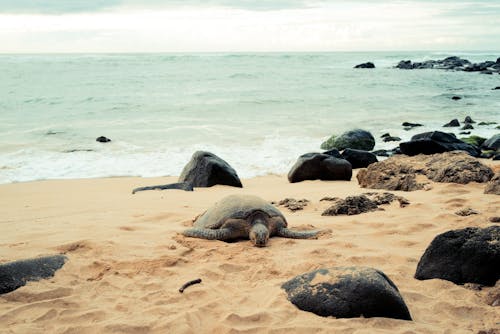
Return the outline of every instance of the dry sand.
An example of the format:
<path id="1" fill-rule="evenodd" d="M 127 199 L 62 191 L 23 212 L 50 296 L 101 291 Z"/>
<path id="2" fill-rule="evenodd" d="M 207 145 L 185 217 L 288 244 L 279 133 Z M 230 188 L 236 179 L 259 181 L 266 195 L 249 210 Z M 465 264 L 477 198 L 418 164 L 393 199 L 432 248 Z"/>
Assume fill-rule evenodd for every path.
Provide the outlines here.
<path id="1" fill-rule="evenodd" d="M 439 279 L 420 281 L 413 278 L 418 260 L 434 236 L 445 231 L 470 226 L 484 227 L 492 225 L 487 218 L 500 215 L 500 196 L 483 194 L 484 184 L 473 183 L 468 185 L 432 183 L 432 189 L 406 193 L 394 192 L 407 198 L 412 203 L 403 209 L 395 202 L 383 210 L 352 216 L 322 217 L 321 212 L 331 204 L 318 201 L 325 196 L 344 197 L 369 191 L 359 187 L 354 176 L 352 182 L 334 181 L 311 181 L 289 184 L 284 176 L 267 176 L 243 180 L 244 189 L 219 186 L 187 192 L 175 190 L 139 192 L 132 196 L 131 191 L 135 187 L 175 182 L 176 178 L 116 178 L 81 180 L 59 180 L 0 185 L 0 262 L 63 252 L 70 260 L 52 279 L 31 283 L 13 292 L 0 296 L 0 332 L 8 333 L 325 333 L 476 333 L 481 330 L 500 328 L 500 307 L 489 306 L 485 300 L 491 288 L 475 291 Z M 281 284 L 298 274 L 323 267 L 353 265 L 368 266 L 383 270 L 398 286 L 409 308 L 414 321 L 374 318 L 338 319 L 321 317 L 299 310 L 287 300 Z M 277 201 L 289 197 L 312 201 L 303 211 L 292 212 L 281 207 L 291 227 L 310 226 L 332 229 L 332 235 L 318 240 L 299 240 L 272 238 L 267 248 L 254 248 L 248 240 L 230 243 L 189 238 L 177 234 L 191 224 L 193 218 L 223 196 L 235 193 L 257 195 L 269 201 Z M 200 277 L 203 283 L 189 287 L 182 295 L 178 291 L 182 283 Z M 469 206 L 480 214 L 463 217 L 456 215 L 455 211 Z"/>

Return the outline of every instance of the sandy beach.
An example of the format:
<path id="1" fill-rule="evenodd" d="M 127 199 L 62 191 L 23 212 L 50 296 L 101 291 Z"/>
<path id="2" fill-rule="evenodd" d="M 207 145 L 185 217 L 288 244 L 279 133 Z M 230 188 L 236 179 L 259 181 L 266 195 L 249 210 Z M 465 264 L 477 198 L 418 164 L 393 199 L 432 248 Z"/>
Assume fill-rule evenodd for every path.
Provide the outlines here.
<path id="1" fill-rule="evenodd" d="M 116 178 L 41 181 L 0 185 L 1 211 L 0 262 L 60 253 L 70 258 L 52 279 L 29 283 L 16 291 L 0 296 L 0 321 L 3 333 L 183 333 L 386 333 L 469 333 L 500 328 L 500 310 L 487 304 L 486 297 L 495 287 L 487 287 L 478 292 L 440 279 L 420 281 L 413 278 L 418 260 L 434 236 L 448 230 L 471 226 L 490 227 L 489 217 L 499 215 L 500 197 L 483 194 L 484 184 L 472 183 L 467 185 L 432 183 L 430 189 L 411 192 L 392 192 L 408 199 L 411 205 L 401 208 L 396 201 L 382 210 L 359 215 L 326 217 L 320 215 L 331 203 L 319 200 L 326 196 L 344 197 L 371 191 L 359 187 L 354 174 L 352 181 L 308 181 L 292 184 L 283 176 L 271 175 L 243 180 L 244 189 L 223 186 L 196 188 L 193 193 L 176 190 L 130 192 L 136 187 L 175 182 L 177 178 Z M 317 268 L 352 265 L 374 267 L 386 273 L 397 285 L 413 317 L 413 321 L 376 318 L 335 319 L 322 317 L 298 309 L 288 301 L 280 285 L 295 276 Z M 316 240 L 296 240 L 273 237 L 266 248 L 253 247 L 248 240 L 230 243 L 184 237 L 178 233 L 192 224 L 192 220 L 219 199 L 230 194 L 254 194 L 272 202 L 286 198 L 307 199 L 311 202 L 301 211 L 292 212 L 280 206 L 291 227 L 331 229 L 333 233 Z M 178 290 L 183 283 L 201 277 L 202 283 L 188 288 L 182 295 Z M 470 207 L 480 213 L 464 217 L 454 214 L 457 210 Z M 500 170 L 500 164 L 488 161 L 495 171 Z"/>

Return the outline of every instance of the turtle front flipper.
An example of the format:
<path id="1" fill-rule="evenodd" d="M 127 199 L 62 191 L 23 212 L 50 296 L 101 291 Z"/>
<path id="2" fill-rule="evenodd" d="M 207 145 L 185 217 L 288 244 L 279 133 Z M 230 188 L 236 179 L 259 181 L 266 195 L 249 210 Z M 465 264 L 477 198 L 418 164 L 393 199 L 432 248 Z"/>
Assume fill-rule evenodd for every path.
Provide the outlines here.
<path id="1" fill-rule="evenodd" d="M 294 231 L 284 227 L 279 227 L 276 234 L 277 236 L 287 238 L 301 239 L 305 239 L 316 238 L 321 231 L 313 230 L 315 231 Z"/>
<path id="2" fill-rule="evenodd" d="M 194 228 L 183 231 L 182 234 L 185 236 L 205 239 L 212 240 L 228 240 L 234 238 L 234 230 L 230 228 L 213 229 L 199 228 Z"/>

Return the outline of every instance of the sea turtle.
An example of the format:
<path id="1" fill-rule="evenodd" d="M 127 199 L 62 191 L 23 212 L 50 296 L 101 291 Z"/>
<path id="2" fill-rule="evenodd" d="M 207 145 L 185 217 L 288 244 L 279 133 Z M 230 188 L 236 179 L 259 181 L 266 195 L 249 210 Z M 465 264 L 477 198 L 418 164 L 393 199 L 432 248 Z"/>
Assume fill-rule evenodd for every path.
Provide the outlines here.
<path id="1" fill-rule="evenodd" d="M 212 240 L 226 240 L 244 238 L 249 238 L 255 246 L 262 247 L 266 246 L 269 237 L 276 236 L 301 239 L 312 238 L 316 237 L 320 231 L 292 231 L 287 228 L 287 221 L 281 212 L 271 204 L 256 196 L 244 195 L 231 195 L 222 199 L 195 220 L 194 227 L 183 232 L 183 236 L 194 237 Z"/>

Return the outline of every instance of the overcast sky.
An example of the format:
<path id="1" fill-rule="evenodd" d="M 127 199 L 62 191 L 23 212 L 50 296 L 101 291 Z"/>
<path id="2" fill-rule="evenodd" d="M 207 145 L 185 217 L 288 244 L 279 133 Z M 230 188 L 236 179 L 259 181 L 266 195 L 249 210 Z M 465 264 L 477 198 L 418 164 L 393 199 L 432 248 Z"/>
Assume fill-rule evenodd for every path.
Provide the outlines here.
<path id="1" fill-rule="evenodd" d="M 500 0 L 465 1 L 395 0 L 384 1 L 366 0 L 332 0 L 328 1 L 288 0 L 251 1 L 247 0 L 65 0 L 0 0 L 0 52 L 170 52 L 291 51 L 363 51 L 406 50 L 476 50 L 495 51 L 500 50 Z"/>

